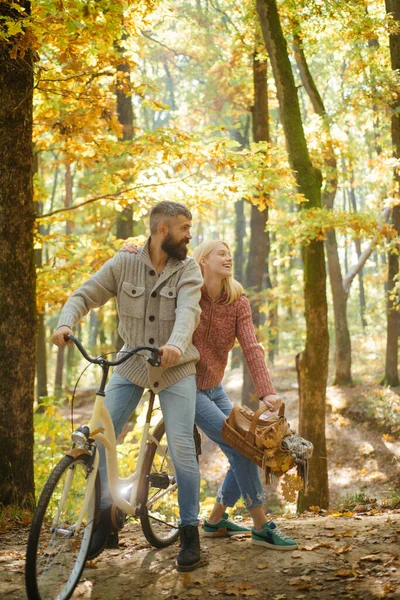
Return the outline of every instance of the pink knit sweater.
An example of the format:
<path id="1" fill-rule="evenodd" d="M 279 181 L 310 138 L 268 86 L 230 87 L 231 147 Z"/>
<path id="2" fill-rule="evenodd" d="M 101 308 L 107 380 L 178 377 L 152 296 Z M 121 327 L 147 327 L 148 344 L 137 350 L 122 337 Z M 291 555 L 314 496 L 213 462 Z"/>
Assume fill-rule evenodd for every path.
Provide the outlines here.
<path id="1" fill-rule="evenodd" d="M 198 389 L 202 390 L 215 387 L 222 381 L 228 358 L 228 353 L 232 349 L 237 338 L 243 350 L 246 361 L 259 398 L 276 393 L 265 363 L 264 353 L 255 336 L 250 305 L 245 295 L 229 305 L 224 302 L 224 296 L 213 302 L 208 296 L 203 286 L 201 293 L 200 306 L 202 310 L 200 322 L 193 336 L 193 343 L 200 352 L 200 359 L 196 366 L 196 380 Z"/>

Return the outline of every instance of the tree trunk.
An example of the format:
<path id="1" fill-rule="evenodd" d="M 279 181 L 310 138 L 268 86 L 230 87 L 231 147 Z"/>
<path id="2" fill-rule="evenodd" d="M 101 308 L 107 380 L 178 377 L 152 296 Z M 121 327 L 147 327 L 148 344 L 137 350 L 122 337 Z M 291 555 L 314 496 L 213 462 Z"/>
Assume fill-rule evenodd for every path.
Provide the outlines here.
<path id="1" fill-rule="evenodd" d="M 116 92 L 118 120 L 122 127 L 122 141 L 132 140 L 134 136 L 134 116 L 131 96 L 125 93 L 126 86 L 130 86 L 130 68 L 127 63 L 121 62 L 117 68 L 117 81 Z M 125 207 L 121 213 L 117 213 L 116 228 L 116 235 L 118 239 L 125 239 L 133 236 L 133 211 L 132 207 Z"/>
<path id="2" fill-rule="evenodd" d="M 36 395 L 38 400 L 42 397 L 48 396 L 47 379 L 47 358 L 46 337 L 44 313 L 42 313 L 37 315 L 37 338 L 36 361 Z M 43 247 L 35 249 L 35 263 L 37 269 L 41 269 L 43 262 Z M 33 174 L 38 173 L 38 166 L 39 156 L 38 152 L 35 152 L 33 158 Z M 42 212 L 43 203 L 41 201 L 34 203 L 35 213 L 41 216 Z M 44 234 L 44 226 L 39 226 L 39 233 Z"/>
<path id="3" fill-rule="evenodd" d="M 234 278 L 238 281 L 243 283 L 244 269 L 244 244 L 243 242 L 246 235 L 246 221 L 244 211 L 244 200 L 239 200 L 234 204 L 236 217 L 235 224 L 235 245 L 233 261 L 234 269 Z M 244 365 L 242 352 L 240 347 L 236 345 L 232 350 L 230 368 L 239 368 L 243 363 Z"/>
<path id="4" fill-rule="evenodd" d="M 125 93 L 126 86 L 130 86 L 130 68 L 128 64 L 122 60 L 117 69 L 117 78 L 116 93 L 118 120 L 122 127 L 122 142 L 133 139 L 134 135 L 134 115 L 132 102 L 132 98 Z M 117 213 L 116 226 L 116 238 L 124 240 L 134 235 L 133 220 L 133 208 L 130 206 L 126 206 L 121 213 Z M 117 332 L 116 350 L 120 350 L 125 343 Z M 116 327 L 118 332 L 119 320 L 118 313 L 116 313 Z M 123 50 L 119 49 L 122 57 Z"/>
<path id="5" fill-rule="evenodd" d="M 366 303 L 363 276 L 363 269 L 360 269 L 358 274 L 359 282 L 359 296 L 360 310 L 361 322 L 363 330 L 365 330 L 367 324 L 365 318 Z M 357 202 L 354 187 L 354 174 L 352 170 L 351 177 L 350 194 L 351 205 L 354 213 L 357 213 Z M 362 254 L 361 243 L 360 239 L 355 239 L 355 245 L 358 262 L 361 258 Z"/>
<path id="6" fill-rule="evenodd" d="M 328 233 L 325 243 L 326 249 L 329 275 L 334 311 L 335 341 L 335 385 L 348 385 L 352 384 L 351 369 L 351 341 L 347 318 L 347 297 L 342 284 L 342 277 L 336 235 L 335 231 Z M 337 188 L 337 164 L 330 128 L 330 120 L 307 63 L 303 48 L 299 22 L 295 21 L 293 37 L 295 57 L 303 85 L 306 90 L 316 114 L 320 115 L 326 138 L 326 144 L 324 150 L 324 171 L 325 175 L 322 193 L 322 205 L 330 210 L 333 209 Z"/>
<path id="7" fill-rule="evenodd" d="M 386 385 L 399 386 L 398 367 L 398 340 L 397 327 L 398 314 L 395 308 L 394 303 L 390 296 L 392 290 L 399 271 L 399 262 L 398 257 L 399 245 L 396 249 L 388 254 L 388 282 L 387 287 L 388 291 L 387 310 L 387 340 L 386 344 L 385 381 Z M 400 92 L 398 92 L 392 106 L 391 131 L 393 151 L 393 155 L 398 161 L 400 158 Z M 398 204 L 393 208 L 392 215 L 392 223 L 398 235 L 400 235 L 400 167 L 396 166 L 394 172 L 394 196 L 397 200 Z M 398 72 L 400 69 L 400 32 L 390 34 L 389 44 L 390 44 L 391 65 L 393 70 Z M 391 13 L 398 26 L 400 26 L 400 0 L 385 0 L 387 14 Z"/>
<path id="8" fill-rule="evenodd" d="M 33 415 L 36 339 L 35 266 L 33 243 L 34 210 L 33 199 L 32 114 L 33 72 L 32 56 L 29 50 L 22 56 L 10 57 L 11 51 L 18 40 L 0 41 L 0 121 L 1 125 L 0 146 L 0 352 L 0 436 L 1 442 L 0 465 L 0 504 L 32 505 L 34 497 L 33 454 Z M 14 18 L 16 22 L 23 18 L 18 11 L 10 8 L 10 4 L 0 3 L 0 17 Z M 21 3 L 25 11 L 30 12 L 30 3 Z"/>
<path id="9" fill-rule="evenodd" d="M 268 360 L 271 365 L 274 365 L 275 354 L 277 356 L 279 349 L 278 304 L 278 296 L 275 289 L 275 291 L 269 305 L 268 314 Z M 269 259 L 271 244 L 271 240 L 275 239 L 270 233 L 268 236 L 268 245 L 265 264 L 265 287 L 268 291 L 274 289 L 273 281 L 277 281 L 277 266 L 272 266 L 273 277 L 271 278 L 270 272 L 271 268 L 269 264 Z"/>
<path id="10" fill-rule="evenodd" d="M 59 400 L 63 393 L 62 389 L 63 387 L 64 365 L 65 352 L 64 349 L 59 347 L 57 351 L 56 367 L 54 389 L 54 394 L 56 399 Z M 71 207 L 73 202 L 73 178 L 70 163 L 66 163 L 65 168 L 64 188 L 65 192 L 64 203 L 64 207 L 67 208 Z M 67 236 L 72 234 L 73 224 L 70 220 L 66 220 L 65 231 Z"/>
<path id="11" fill-rule="evenodd" d="M 299 361 L 300 385 L 300 434 L 314 443 L 314 453 L 310 463 L 309 484 L 307 492 L 299 495 L 299 509 L 303 510 L 314 504 L 327 509 L 329 502 L 328 480 L 325 427 L 326 389 L 328 366 L 329 340 L 327 318 L 326 277 L 323 241 L 311 241 L 309 245 L 303 247 L 302 254 L 304 266 L 304 291 L 306 326 L 306 345 Z M 299 191 L 304 194 L 308 201 L 303 209 L 321 207 L 321 177 L 319 172 L 312 167 L 302 124 L 297 92 L 275 0 L 257 0 L 257 8 L 267 49 L 270 59 L 276 85 L 282 123 L 291 167 L 295 174 Z"/>
<path id="12" fill-rule="evenodd" d="M 335 372 L 334 385 L 349 385 L 352 383 L 351 370 L 351 343 L 347 319 L 347 300 L 348 296 L 343 287 L 342 275 L 339 260 L 336 232 L 334 230 L 327 232 L 326 243 L 325 241 L 327 256 L 329 277 L 333 300 L 335 327 Z"/>
<path id="13" fill-rule="evenodd" d="M 260 326 L 260 295 L 264 276 L 265 258 L 268 248 L 268 235 L 266 228 L 268 217 L 268 207 L 260 211 L 254 203 L 251 208 L 249 255 L 246 272 L 246 287 L 257 295 L 251 302 L 252 315 L 254 327 L 258 330 Z M 254 142 L 269 141 L 268 106 L 267 71 L 267 65 L 265 61 L 261 62 L 257 59 L 258 47 L 256 47 L 253 57 L 254 104 L 252 113 L 253 137 Z M 246 361 L 243 361 L 243 373 L 242 402 L 255 411 L 259 408 L 259 403 Z"/>

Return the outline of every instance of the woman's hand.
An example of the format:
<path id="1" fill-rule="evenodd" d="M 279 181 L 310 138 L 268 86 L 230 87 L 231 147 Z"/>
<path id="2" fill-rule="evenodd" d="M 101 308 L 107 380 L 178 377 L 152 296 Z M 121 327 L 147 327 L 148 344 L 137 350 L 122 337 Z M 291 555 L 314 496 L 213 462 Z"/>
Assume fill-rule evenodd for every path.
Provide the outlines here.
<path id="1" fill-rule="evenodd" d="M 129 243 L 125 243 L 119 250 L 119 252 L 125 252 L 137 254 L 139 251 L 139 247 L 136 245 L 131 244 Z"/>
<path id="2" fill-rule="evenodd" d="M 282 404 L 282 402 L 281 398 L 277 395 L 267 395 L 262 398 L 262 400 L 267 408 L 269 408 L 269 411 L 272 412 L 278 411 Z"/>

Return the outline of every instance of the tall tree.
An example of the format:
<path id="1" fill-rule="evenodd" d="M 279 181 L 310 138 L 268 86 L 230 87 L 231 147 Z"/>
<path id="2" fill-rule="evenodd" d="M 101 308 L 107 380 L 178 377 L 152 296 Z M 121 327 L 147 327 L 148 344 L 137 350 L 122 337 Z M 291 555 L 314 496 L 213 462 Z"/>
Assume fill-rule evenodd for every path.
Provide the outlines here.
<path id="1" fill-rule="evenodd" d="M 131 94 L 126 92 L 130 89 L 130 66 L 128 62 L 124 61 L 123 56 L 123 49 L 118 46 L 118 50 L 121 56 L 121 61 L 117 68 L 116 95 L 118 120 L 121 126 L 122 134 L 121 141 L 132 140 L 134 136 L 134 117 Z M 116 230 L 117 239 L 125 239 L 133 235 L 133 210 L 131 206 L 126 206 L 121 213 L 117 213 Z"/>
<path id="2" fill-rule="evenodd" d="M 347 317 L 347 295 L 343 287 L 336 233 L 334 229 L 327 232 L 325 241 L 329 276 L 333 301 L 335 334 L 335 373 L 334 384 L 339 385 L 348 385 L 352 383 L 351 370 L 351 343 Z M 330 119 L 307 62 L 303 46 L 299 21 L 294 16 L 293 23 L 293 42 L 295 58 L 303 85 L 309 97 L 315 113 L 320 117 L 325 139 L 323 158 L 324 158 L 324 183 L 322 193 L 322 205 L 330 210 L 333 210 L 338 178 L 337 171 L 337 163 L 330 128 Z"/>
<path id="3" fill-rule="evenodd" d="M 398 365 L 398 313 L 395 306 L 396 302 L 391 294 L 395 286 L 399 270 L 399 247 L 397 243 L 388 256 L 388 281 L 387 288 L 388 292 L 387 307 L 387 338 L 386 345 L 385 384 L 399 386 Z M 386 10 L 393 18 L 397 26 L 397 30 L 390 34 L 389 43 L 390 47 L 391 65 L 394 72 L 400 73 L 400 0 L 385 0 Z M 393 155 L 399 162 L 400 158 L 400 92 L 398 87 L 392 107 L 391 128 Z M 397 164 L 394 171 L 394 195 L 398 203 L 392 208 L 392 223 L 399 237 L 400 234 L 400 168 Z"/>
<path id="4" fill-rule="evenodd" d="M 21 1 L 13 4 L 4 2 L 0 3 L 1 35 L 8 26 L 5 22 L 14 23 L 16 31 L 22 25 L 21 32 L 10 38 L 0 36 L 0 269 L 0 435 L 2 451 L 0 457 L 0 504 L 7 505 L 13 503 L 24 505 L 32 502 L 34 493 L 33 464 L 33 410 L 36 342 L 35 269 L 33 242 L 34 209 L 33 198 L 32 107 L 33 79 L 33 60 L 31 51 L 23 44 L 30 32 L 23 28 L 24 19 L 30 12 L 30 3 Z M 24 12 L 17 10 L 16 3 Z"/>
<path id="5" fill-rule="evenodd" d="M 303 510 L 312 505 L 327 507 L 329 503 L 327 460 L 325 428 L 326 390 L 328 367 L 329 339 L 327 317 L 326 277 L 323 242 L 314 240 L 302 248 L 304 279 L 304 292 L 306 327 L 306 344 L 298 362 L 300 403 L 300 434 L 314 443 L 314 452 L 310 467 L 310 479 L 307 492 L 299 496 L 299 509 Z M 321 174 L 312 165 L 304 133 L 297 91 L 287 49 L 287 45 L 282 29 L 277 7 L 276 0 L 257 0 L 257 9 L 266 46 L 270 60 L 277 90 L 282 125 L 284 130 L 290 165 L 295 174 L 298 188 L 307 200 L 302 210 L 321 208 Z"/>
<path id="6" fill-rule="evenodd" d="M 257 330 L 260 326 L 260 294 L 263 282 L 266 256 L 269 245 L 269 238 L 266 229 L 268 218 L 268 205 L 260 210 L 256 205 L 252 204 L 251 209 L 249 255 L 246 271 L 246 287 L 251 289 L 255 296 L 251 303 L 253 323 Z M 259 60 L 259 51 L 260 41 L 258 38 L 253 57 L 254 104 L 252 111 L 252 126 L 254 142 L 269 142 L 268 103 L 267 72 L 267 62 Z M 259 406 L 259 400 L 256 396 L 250 374 L 247 365 L 244 360 L 243 369 L 242 403 L 247 405 L 253 410 L 257 410 Z"/>

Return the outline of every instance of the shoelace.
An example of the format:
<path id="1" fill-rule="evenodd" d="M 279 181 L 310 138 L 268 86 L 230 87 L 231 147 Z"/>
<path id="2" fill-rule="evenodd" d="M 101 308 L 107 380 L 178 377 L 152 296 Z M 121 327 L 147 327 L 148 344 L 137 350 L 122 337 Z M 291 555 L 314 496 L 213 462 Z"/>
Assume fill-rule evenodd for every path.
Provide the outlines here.
<path id="1" fill-rule="evenodd" d="M 272 531 L 278 534 L 282 540 L 284 540 L 289 539 L 289 535 L 288 537 L 281 529 L 276 526 Z"/>

